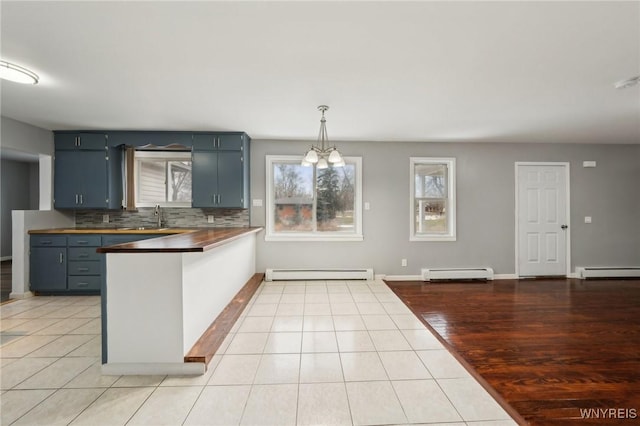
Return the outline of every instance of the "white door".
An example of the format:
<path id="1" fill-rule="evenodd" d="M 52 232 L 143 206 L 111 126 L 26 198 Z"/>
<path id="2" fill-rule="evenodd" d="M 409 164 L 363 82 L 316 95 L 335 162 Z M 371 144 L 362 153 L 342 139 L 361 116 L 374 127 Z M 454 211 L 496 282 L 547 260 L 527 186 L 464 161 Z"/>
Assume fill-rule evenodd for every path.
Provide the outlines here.
<path id="1" fill-rule="evenodd" d="M 517 192 L 516 197 L 517 222 L 516 226 L 518 276 L 542 276 L 567 275 L 568 223 L 568 187 L 569 165 L 565 163 L 549 163 L 545 164 L 521 163 L 516 163 Z"/>

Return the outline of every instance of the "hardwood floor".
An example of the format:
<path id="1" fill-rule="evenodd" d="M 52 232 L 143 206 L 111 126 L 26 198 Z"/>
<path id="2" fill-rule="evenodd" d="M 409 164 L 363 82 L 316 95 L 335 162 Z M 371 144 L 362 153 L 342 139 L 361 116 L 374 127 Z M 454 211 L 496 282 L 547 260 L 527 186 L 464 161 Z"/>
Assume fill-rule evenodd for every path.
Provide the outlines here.
<path id="1" fill-rule="evenodd" d="M 640 280 L 564 280 L 503 280 L 486 283 L 454 283 L 386 282 L 389 286 L 427 326 L 431 327 L 451 349 L 475 371 L 506 402 L 532 425 L 569 425 L 640 424 Z"/>
<path id="2" fill-rule="evenodd" d="M 9 300 L 9 296 L 12 290 L 12 261 L 10 260 L 0 262 L 0 302 L 4 302 Z"/>

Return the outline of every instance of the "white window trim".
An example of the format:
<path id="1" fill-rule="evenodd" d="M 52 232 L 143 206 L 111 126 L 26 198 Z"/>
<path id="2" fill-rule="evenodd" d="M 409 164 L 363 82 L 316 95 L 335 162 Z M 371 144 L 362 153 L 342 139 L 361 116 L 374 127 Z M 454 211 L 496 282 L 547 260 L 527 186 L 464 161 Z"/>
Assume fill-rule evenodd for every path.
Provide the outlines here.
<path id="1" fill-rule="evenodd" d="M 137 165 L 138 159 L 145 158 L 155 158 L 170 161 L 174 160 L 181 161 L 192 161 L 192 155 L 191 151 L 141 151 L 136 150 L 134 154 L 134 182 L 136 198 L 135 203 L 136 207 L 154 207 L 158 205 L 161 207 L 192 207 L 192 201 L 184 202 L 169 202 L 165 201 L 156 203 L 142 202 L 137 199 L 139 193 L 138 189 L 139 175 L 139 170 Z"/>
<path id="2" fill-rule="evenodd" d="M 296 241 L 303 242 L 308 241 L 312 241 L 316 242 L 321 241 L 325 242 L 335 241 L 339 242 L 352 241 L 363 241 L 362 224 L 362 157 L 344 157 L 346 163 L 356 163 L 356 189 L 354 219 L 355 221 L 355 230 L 353 233 L 325 232 L 274 232 L 274 215 L 273 206 L 275 197 L 273 183 L 273 163 L 284 162 L 300 163 L 302 160 L 302 156 L 283 155 L 266 155 L 266 224 L 265 241 L 285 241 L 289 242 Z"/>
<path id="3" fill-rule="evenodd" d="M 456 188 L 455 171 L 456 159 L 449 157 L 410 157 L 410 195 L 409 199 L 410 205 L 409 211 L 410 217 L 410 241 L 456 241 Z M 448 226 L 449 232 L 445 234 L 423 234 L 417 235 L 415 228 L 414 206 L 415 202 L 415 164 L 446 164 L 448 172 L 447 176 L 449 209 L 447 216 Z"/>

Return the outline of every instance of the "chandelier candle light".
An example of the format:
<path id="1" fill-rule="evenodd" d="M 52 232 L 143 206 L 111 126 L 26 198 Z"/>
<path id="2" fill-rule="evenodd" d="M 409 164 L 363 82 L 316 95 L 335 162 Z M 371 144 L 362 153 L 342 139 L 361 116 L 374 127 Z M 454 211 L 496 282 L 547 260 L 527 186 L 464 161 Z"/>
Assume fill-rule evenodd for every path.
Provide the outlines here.
<path id="1" fill-rule="evenodd" d="M 318 169 L 324 169 L 328 168 L 330 163 L 334 167 L 341 167 L 345 165 L 345 163 L 340 153 L 335 146 L 331 147 L 324 145 L 328 145 L 328 138 L 326 128 L 325 112 L 330 108 L 325 105 L 321 105 L 317 108 L 322 113 L 320 129 L 318 139 L 318 146 L 311 146 L 311 148 L 305 155 L 301 163 L 302 166 L 312 167 L 315 163 Z"/>

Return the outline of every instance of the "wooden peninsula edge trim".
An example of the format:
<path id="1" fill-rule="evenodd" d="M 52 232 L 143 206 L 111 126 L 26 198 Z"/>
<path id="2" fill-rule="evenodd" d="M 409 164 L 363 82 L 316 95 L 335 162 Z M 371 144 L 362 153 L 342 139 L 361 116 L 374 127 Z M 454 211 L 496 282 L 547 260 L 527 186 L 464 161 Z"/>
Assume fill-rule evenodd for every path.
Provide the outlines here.
<path id="1" fill-rule="evenodd" d="M 97 249 L 97 253 L 175 253 L 204 252 L 228 243 L 239 238 L 262 231 L 263 227 L 237 227 L 233 228 L 211 228 L 195 230 L 193 232 L 178 234 L 103 247 Z"/>
<path id="2" fill-rule="evenodd" d="M 190 350 L 184 358 L 184 362 L 199 362 L 208 365 L 214 355 L 244 310 L 264 279 L 264 273 L 256 273 L 243 287 L 206 330 Z"/>

